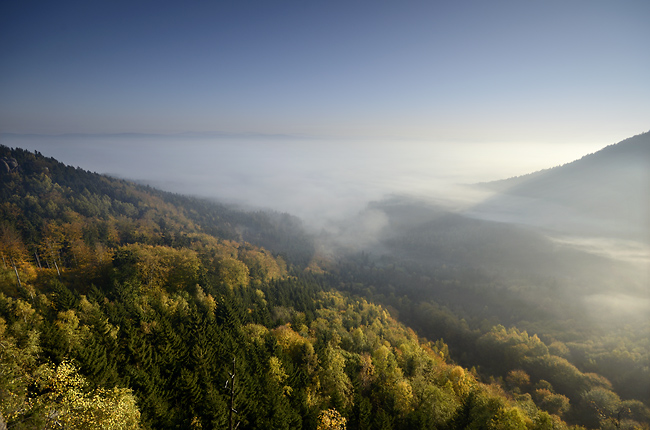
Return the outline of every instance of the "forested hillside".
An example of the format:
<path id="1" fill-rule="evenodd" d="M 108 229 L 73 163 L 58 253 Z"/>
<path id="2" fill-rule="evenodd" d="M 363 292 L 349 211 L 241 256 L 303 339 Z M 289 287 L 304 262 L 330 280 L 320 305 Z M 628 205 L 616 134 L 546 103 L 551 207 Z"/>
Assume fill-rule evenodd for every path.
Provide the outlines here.
<path id="1" fill-rule="evenodd" d="M 647 197 L 650 193 L 650 132 L 646 132 L 608 146 L 599 151 L 567 164 L 518 177 L 482 184 L 481 186 L 499 193 L 474 207 L 471 212 L 483 217 L 543 226 L 565 234 L 589 234 L 650 243 L 648 224 L 650 213 Z"/>
<path id="2" fill-rule="evenodd" d="M 543 338 L 510 325 L 522 318 L 501 321 L 492 314 L 469 319 L 471 312 L 442 302 L 445 291 L 494 295 L 495 289 L 480 290 L 485 276 L 436 265 L 434 273 L 396 259 L 374 260 L 365 255 L 328 260 L 318 255 L 314 242 L 291 215 L 244 212 L 218 204 L 167 193 L 63 165 L 40 154 L 0 147 L 0 256 L 0 429 L 213 429 L 228 428 L 253 429 L 481 429 L 650 428 L 650 413 L 646 391 L 620 388 L 631 378 L 647 378 L 647 339 L 619 347 L 619 357 L 609 364 L 597 360 L 596 350 L 583 350 L 585 361 L 578 366 L 571 339 Z M 603 368 L 626 365 L 631 374 L 613 381 Z"/>

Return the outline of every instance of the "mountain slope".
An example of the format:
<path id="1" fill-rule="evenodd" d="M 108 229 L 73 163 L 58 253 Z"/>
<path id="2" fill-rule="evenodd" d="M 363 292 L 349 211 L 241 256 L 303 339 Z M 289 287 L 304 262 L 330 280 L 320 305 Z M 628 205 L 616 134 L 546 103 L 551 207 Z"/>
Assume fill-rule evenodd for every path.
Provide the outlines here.
<path id="1" fill-rule="evenodd" d="M 0 174 L 0 428 L 22 429 L 55 428 L 111 429 L 218 428 L 273 429 L 386 428 L 482 428 L 489 425 L 506 428 L 568 428 L 559 416 L 565 409 L 546 411 L 532 402 L 510 399 L 499 386 L 480 383 L 475 375 L 451 362 L 444 342 L 429 343 L 393 319 L 385 309 L 362 298 L 341 294 L 323 277 L 316 279 L 299 266 L 287 267 L 282 258 L 240 239 L 247 228 L 263 239 L 285 246 L 287 234 L 301 241 L 291 223 L 203 202 L 199 202 L 65 166 L 37 154 L 0 147 L 8 168 Z"/>
<path id="2" fill-rule="evenodd" d="M 650 418 L 643 391 L 627 389 L 622 397 L 608 379 L 571 365 L 569 347 L 552 339 L 549 347 L 538 336 L 484 319 L 479 330 L 426 297 L 417 302 L 402 293 L 433 281 L 424 274 L 398 264 L 375 266 L 349 259 L 307 268 L 241 239 L 248 234 L 283 250 L 305 241 L 297 223 L 281 215 L 250 214 L 216 204 L 178 196 L 65 166 L 40 154 L 0 147 L 9 168 L 0 174 L 0 386 L 0 426 L 18 429 L 47 428 L 226 428 L 241 423 L 241 428 L 458 429 L 464 428 L 569 429 L 564 420 L 594 428 L 608 425 L 646 428 Z M 462 333 L 459 354 L 485 367 L 470 371 L 455 364 L 446 344 L 435 335 L 431 343 L 395 320 L 401 308 L 414 310 L 404 318 L 414 320 L 422 332 Z M 628 372 L 642 382 L 648 378 L 639 367 L 645 359 L 643 343 L 617 346 L 616 369 L 624 360 Z M 451 293 L 459 288 L 481 294 L 476 275 L 455 271 L 463 279 L 434 279 Z M 584 360 L 600 372 L 600 361 L 583 349 Z M 310 261 L 311 247 L 300 245 L 295 255 Z M 374 292 L 393 291 L 376 295 L 386 307 L 374 303 Z M 504 308 L 518 302 L 504 297 Z"/>
<path id="3" fill-rule="evenodd" d="M 486 188 L 496 191 L 496 195 L 472 208 L 468 213 L 474 216 L 497 220 L 532 224 L 548 228 L 564 234 L 582 234 L 640 241 L 650 245 L 650 131 L 630 138 L 562 166 L 511 179 L 482 184 Z"/>

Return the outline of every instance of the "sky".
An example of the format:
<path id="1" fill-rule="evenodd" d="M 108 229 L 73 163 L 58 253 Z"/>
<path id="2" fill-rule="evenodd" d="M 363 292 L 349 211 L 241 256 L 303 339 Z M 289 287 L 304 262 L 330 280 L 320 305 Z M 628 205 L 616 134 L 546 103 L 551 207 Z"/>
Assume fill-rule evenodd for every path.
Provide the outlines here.
<path id="1" fill-rule="evenodd" d="M 411 192 L 431 193 L 452 184 L 501 179 L 563 164 L 650 129 L 650 1 L 547 0 L 543 1 L 272 1 L 175 1 L 119 0 L 51 1 L 7 0 L 0 3 L 0 144 L 36 149 L 63 162 L 90 170 L 150 182 L 171 191 L 228 199 L 309 216 L 336 213 L 390 193 Z"/>
<path id="2" fill-rule="evenodd" d="M 540 2 L 504 1 L 253 1 L 54 1 L 6 0 L 0 4 L 0 131 L 6 133 L 152 133 L 211 132 L 446 141 L 506 141 L 559 143 L 596 142 L 602 146 L 648 130 L 650 114 L 650 25 L 650 3 L 644 1 L 553 0 Z"/>

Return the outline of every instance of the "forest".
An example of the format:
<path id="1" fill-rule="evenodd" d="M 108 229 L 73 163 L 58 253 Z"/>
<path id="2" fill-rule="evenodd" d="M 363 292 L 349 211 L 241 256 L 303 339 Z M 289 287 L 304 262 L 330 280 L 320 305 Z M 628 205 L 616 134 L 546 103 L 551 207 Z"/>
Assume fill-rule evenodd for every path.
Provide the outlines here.
<path id="1" fill-rule="evenodd" d="M 383 240 L 384 253 L 353 252 L 331 256 L 320 252 L 317 241 L 292 215 L 260 211 L 250 212 L 214 202 L 188 197 L 70 167 L 35 152 L 1 147 L 0 185 L 0 429 L 541 429 L 650 429 L 650 328 L 647 323 L 613 325 L 605 330 L 585 323 L 554 277 L 541 274 L 499 273 L 453 261 L 476 261 L 467 243 L 457 240 L 479 224 L 452 215 Z M 488 239 L 498 237 L 530 243 L 528 231 L 503 234 L 497 224 L 480 224 Z"/>

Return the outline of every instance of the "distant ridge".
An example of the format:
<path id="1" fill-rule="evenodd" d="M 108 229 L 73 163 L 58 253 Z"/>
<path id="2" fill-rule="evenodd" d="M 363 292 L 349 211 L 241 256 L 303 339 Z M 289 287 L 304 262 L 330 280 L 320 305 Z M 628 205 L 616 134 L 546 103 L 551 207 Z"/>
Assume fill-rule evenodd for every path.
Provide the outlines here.
<path id="1" fill-rule="evenodd" d="M 473 215 L 486 218 L 514 222 L 530 223 L 567 233 L 572 232 L 594 234 L 649 242 L 650 196 L 650 131 L 629 138 L 567 164 L 517 177 L 479 185 L 500 193 L 470 210 Z"/>
<path id="2" fill-rule="evenodd" d="M 292 134 L 244 132 L 229 132 L 211 131 L 209 132 L 190 132 L 156 133 L 125 132 L 107 133 L 20 133 L 4 132 L 0 133 L 0 139 L 8 139 L 15 140 L 32 139 L 55 138 L 78 139 L 129 138 L 136 139 L 176 139 L 180 138 L 197 139 L 221 139 L 225 138 L 238 139 L 315 139 L 319 136 Z"/>
<path id="3" fill-rule="evenodd" d="M 609 145 L 598 151 L 588 154 L 577 160 L 557 166 L 541 170 L 518 176 L 487 182 L 483 182 L 476 185 L 494 190 L 503 191 L 508 189 L 512 192 L 516 186 L 547 175 L 550 175 L 560 169 L 569 169 L 579 164 L 600 162 L 609 160 L 611 157 L 618 158 L 626 158 L 633 162 L 645 163 L 646 165 L 650 164 L 650 131 L 633 136 L 617 143 Z"/>

